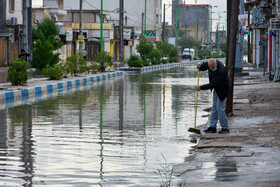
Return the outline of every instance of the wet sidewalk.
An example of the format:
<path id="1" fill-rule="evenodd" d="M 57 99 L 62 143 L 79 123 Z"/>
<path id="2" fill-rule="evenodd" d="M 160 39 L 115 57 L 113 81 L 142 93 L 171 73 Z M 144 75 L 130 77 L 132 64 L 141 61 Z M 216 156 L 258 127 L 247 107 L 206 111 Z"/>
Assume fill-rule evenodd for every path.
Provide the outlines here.
<path id="1" fill-rule="evenodd" d="M 186 158 L 185 162 L 174 166 L 174 175 L 182 179 L 182 186 L 275 186 L 280 186 L 280 138 L 279 134 L 280 130 L 280 82 L 268 82 L 268 76 L 264 77 L 262 72 L 250 71 L 249 76 L 235 77 L 234 98 L 234 114 L 228 118 L 231 133 L 226 135 L 214 134 L 191 135 L 195 142 L 196 138 L 199 142 L 192 151 L 192 155 Z M 207 124 L 199 127 L 201 131 L 207 128 Z M 221 128 L 218 123 L 218 130 Z"/>

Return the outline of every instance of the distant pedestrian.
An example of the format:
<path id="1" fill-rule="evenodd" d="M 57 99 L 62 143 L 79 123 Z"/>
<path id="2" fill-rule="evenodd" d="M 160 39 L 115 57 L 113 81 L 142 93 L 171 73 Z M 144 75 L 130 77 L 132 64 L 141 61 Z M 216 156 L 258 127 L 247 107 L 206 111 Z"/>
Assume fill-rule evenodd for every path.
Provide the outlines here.
<path id="1" fill-rule="evenodd" d="M 203 132 L 208 133 L 215 133 L 217 132 L 216 128 L 218 120 L 219 121 L 222 128 L 219 132 L 219 134 L 221 134 L 230 133 L 228 125 L 228 122 L 225 111 L 226 102 L 229 91 L 229 84 L 228 73 L 226 68 L 221 61 L 213 59 L 209 59 L 208 62 L 205 62 L 197 65 L 197 69 L 201 71 L 205 71 L 208 70 L 209 78 L 209 84 L 206 84 L 201 86 L 197 86 L 196 90 L 198 91 L 202 90 L 206 90 L 210 89 L 212 91 L 213 89 L 213 100 L 212 111 L 210 121 L 210 127 Z"/>
<path id="2" fill-rule="evenodd" d="M 21 53 L 18 55 L 18 59 L 19 57 L 23 62 L 23 60 L 28 62 L 28 57 L 31 55 L 28 53 L 23 49 L 21 49 Z"/>
<path id="3" fill-rule="evenodd" d="M 83 51 L 83 55 L 84 59 L 86 59 L 87 53 L 87 52 L 84 48 Z"/>

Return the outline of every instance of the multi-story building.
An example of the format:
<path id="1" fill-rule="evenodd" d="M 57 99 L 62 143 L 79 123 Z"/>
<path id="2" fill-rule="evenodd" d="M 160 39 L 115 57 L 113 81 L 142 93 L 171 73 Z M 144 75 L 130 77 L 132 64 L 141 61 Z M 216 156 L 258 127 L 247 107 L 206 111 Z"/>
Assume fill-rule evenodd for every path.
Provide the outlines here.
<path id="1" fill-rule="evenodd" d="M 210 40 L 210 34 L 212 26 L 211 23 L 212 16 L 211 15 L 212 10 L 212 6 L 208 4 L 184 4 L 183 1 L 179 1 L 178 10 L 178 26 L 184 30 L 186 36 L 189 36 L 196 37 L 197 40 L 202 41 L 202 44 L 208 45 L 208 41 Z M 177 1 L 173 0 L 172 3 L 172 25 L 176 25 L 176 5 Z"/>
<path id="2" fill-rule="evenodd" d="M 141 33 L 144 26 L 145 1 L 141 0 L 124 0 L 124 14 L 126 22 L 126 26 L 130 26 L 134 27 L 135 33 L 136 35 Z M 162 0 L 148 0 L 147 3 L 147 8 L 146 13 L 147 17 L 146 22 L 146 30 L 152 30 L 156 31 L 156 40 L 159 41 L 161 36 L 161 31 L 162 9 Z M 111 0 L 109 1 L 103 1 L 104 5 L 103 6 L 104 11 L 107 15 L 108 20 L 119 20 L 119 0 Z M 101 1 L 88 0 L 84 0 L 83 6 L 84 10 L 100 10 L 101 5 L 100 4 Z M 79 10 L 79 1 L 75 0 L 64 0 L 64 8 L 68 10 Z"/>
<path id="3" fill-rule="evenodd" d="M 271 80 L 273 77 L 275 81 L 280 81 L 280 43 L 279 45 L 280 37 L 280 20 L 279 1 L 260 0 L 260 1 L 253 0 L 251 1 L 246 1 L 244 5 L 247 12 L 252 13 L 252 21 L 246 26 L 249 30 L 251 34 L 247 36 L 250 40 L 249 39 L 248 50 L 249 48 L 248 54 L 252 64 L 255 64 L 257 67 L 262 66 L 267 68 L 265 69 L 269 72 Z"/>
<path id="4" fill-rule="evenodd" d="M 142 33 L 143 33 L 145 23 L 144 19 L 145 5 L 145 1 L 139 0 L 134 1 L 128 0 L 124 0 L 124 23 L 125 33 L 124 40 L 125 38 L 124 47 L 124 57 L 129 58 L 131 54 L 134 54 L 137 43 L 134 39 Z M 115 29 L 115 34 L 114 40 L 110 39 L 110 45 L 106 46 L 104 43 L 105 50 L 110 46 L 110 52 L 113 53 L 114 59 L 118 60 L 119 54 L 119 40 L 117 32 L 118 32 L 119 20 L 119 0 L 112 0 L 110 1 L 104 1 L 103 8 L 105 14 L 107 19 L 103 22 L 109 24 L 110 22 Z M 147 0 L 146 21 L 146 30 L 153 33 L 154 38 L 149 38 L 153 41 L 160 41 L 161 38 L 162 0 Z M 85 0 L 83 4 L 83 9 L 86 11 L 100 10 L 101 6 L 100 1 L 89 0 Z M 79 9 L 79 1 L 73 0 L 64 0 L 64 9 L 73 11 Z M 96 21 L 99 23 L 100 19 Z"/>
<path id="5" fill-rule="evenodd" d="M 7 65 L 11 62 L 16 59 L 19 53 L 21 47 L 22 48 L 23 47 L 21 37 L 22 39 L 23 19 L 23 1 L 21 0 L 1 0 L 0 3 L 0 66 L 3 65 Z"/>

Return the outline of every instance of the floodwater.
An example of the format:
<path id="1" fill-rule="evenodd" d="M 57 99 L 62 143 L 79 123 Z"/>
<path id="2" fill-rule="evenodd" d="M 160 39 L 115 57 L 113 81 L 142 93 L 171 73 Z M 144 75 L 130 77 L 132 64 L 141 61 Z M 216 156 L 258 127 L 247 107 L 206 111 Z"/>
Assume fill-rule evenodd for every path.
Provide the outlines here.
<path id="1" fill-rule="evenodd" d="M 195 96 L 195 87 L 197 83 L 195 66 L 189 66 L 142 74 L 125 74 L 123 78 L 108 81 L 102 84 L 95 86 L 88 90 L 83 90 L 30 104 L 7 109 L 0 111 L 0 186 L 37 186 L 41 185 L 56 186 L 159 186 L 162 177 L 155 172 L 167 165 L 184 162 L 185 157 L 189 155 L 189 151 L 194 144 L 190 142 L 188 128 L 194 126 Z M 209 91 L 201 91 L 199 95 L 198 116 L 198 125 L 208 122 L 206 118 L 200 116 L 208 114 L 202 110 L 210 106 Z M 207 74 L 203 74 L 200 83 L 208 83 Z M 175 176 L 171 184 L 175 187 L 180 181 Z"/>

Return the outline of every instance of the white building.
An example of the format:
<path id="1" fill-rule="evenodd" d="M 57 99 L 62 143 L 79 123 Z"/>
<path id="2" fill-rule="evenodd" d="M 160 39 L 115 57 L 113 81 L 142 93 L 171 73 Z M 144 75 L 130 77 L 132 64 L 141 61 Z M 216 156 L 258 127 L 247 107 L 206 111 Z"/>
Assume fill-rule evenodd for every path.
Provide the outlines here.
<path id="1" fill-rule="evenodd" d="M 124 0 L 124 16 L 127 17 L 125 22 L 126 26 L 133 26 L 136 34 L 140 34 L 142 31 L 142 24 L 144 27 L 144 19 L 142 19 L 144 15 L 145 9 L 145 0 Z M 152 30 L 156 31 L 156 40 L 160 42 L 161 31 L 162 9 L 162 0 L 147 0 L 147 8 L 146 30 Z M 119 0 L 111 0 L 109 1 L 103 1 L 103 7 L 104 11 L 107 15 L 107 20 L 119 20 Z M 91 0 L 84 0 L 83 7 L 84 10 L 100 10 L 101 6 L 101 1 Z M 64 9 L 69 10 L 79 10 L 79 1 L 75 0 L 64 0 Z"/>

